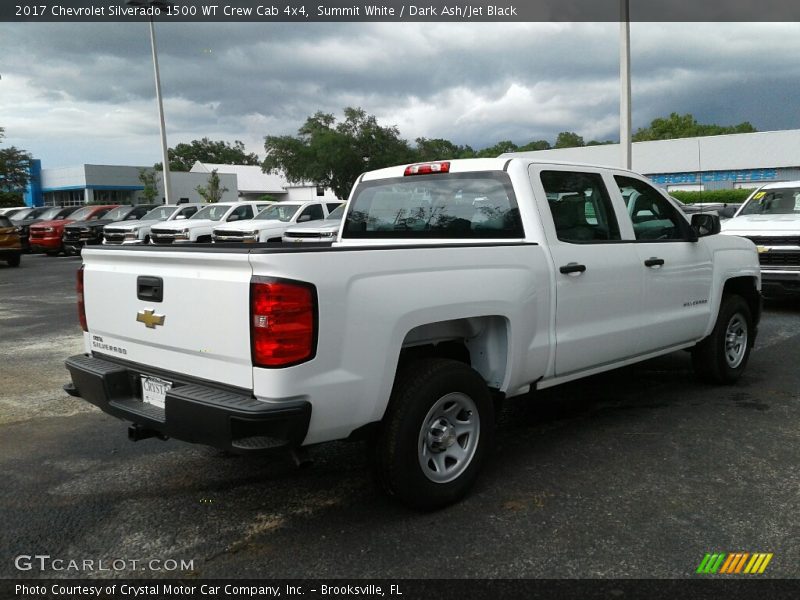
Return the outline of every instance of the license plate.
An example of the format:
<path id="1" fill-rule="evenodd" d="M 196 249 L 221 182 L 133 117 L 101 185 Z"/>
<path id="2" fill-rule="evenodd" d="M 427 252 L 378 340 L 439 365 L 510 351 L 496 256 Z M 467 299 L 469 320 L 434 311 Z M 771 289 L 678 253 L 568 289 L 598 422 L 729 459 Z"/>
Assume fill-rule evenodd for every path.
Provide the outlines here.
<path id="1" fill-rule="evenodd" d="M 142 376 L 141 380 L 142 386 L 142 396 L 143 402 L 156 406 L 162 409 L 165 409 L 165 397 L 167 392 L 172 386 L 172 382 L 167 381 L 156 377 Z"/>

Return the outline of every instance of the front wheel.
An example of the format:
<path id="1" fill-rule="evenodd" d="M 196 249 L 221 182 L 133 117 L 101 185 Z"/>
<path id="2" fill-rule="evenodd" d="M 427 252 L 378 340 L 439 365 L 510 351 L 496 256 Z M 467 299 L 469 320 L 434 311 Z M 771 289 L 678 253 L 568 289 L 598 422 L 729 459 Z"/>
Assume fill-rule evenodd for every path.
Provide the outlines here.
<path id="1" fill-rule="evenodd" d="M 431 510 L 449 505 L 464 496 L 475 481 L 493 438 L 494 418 L 493 402 L 488 388 L 480 375 L 468 365 L 454 360 L 436 358 L 422 360 L 406 365 L 398 374 L 376 448 L 376 473 L 387 492 L 413 508 Z"/>
<path id="2" fill-rule="evenodd" d="M 735 383 L 741 376 L 747 364 L 754 339 L 752 314 L 746 301 L 739 295 L 723 296 L 715 327 L 709 336 L 696 345 L 692 353 L 694 369 L 703 380 L 714 383 L 727 384 Z"/>
<path id="3" fill-rule="evenodd" d="M 9 267 L 19 267 L 21 263 L 21 255 L 14 255 L 14 256 L 7 258 L 6 261 Z"/>

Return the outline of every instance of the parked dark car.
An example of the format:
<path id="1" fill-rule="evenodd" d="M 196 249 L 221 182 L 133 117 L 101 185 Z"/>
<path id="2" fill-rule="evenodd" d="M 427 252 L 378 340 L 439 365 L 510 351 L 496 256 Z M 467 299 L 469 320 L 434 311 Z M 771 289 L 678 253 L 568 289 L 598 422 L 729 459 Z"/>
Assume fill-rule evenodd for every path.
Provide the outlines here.
<path id="1" fill-rule="evenodd" d="M 103 243 L 103 228 L 107 225 L 113 223 L 139 220 L 143 216 L 158 205 L 149 204 L 135 206 L 125 205 L 119 206 L 109 211 L 100 218 L 86 221 L 75 221 L 65 227 L 62 239 L 65 255 L 79 255 L 84 245 L 98 245 Z"/>
<path id="2" fill-rule="evenodd" d="M 63 235 L 65 227 L 73 222 L 98 220 L 111 210 L 120 205 L 85 205 L 63 219 L 41 221 L 32 225 L 30 229 L 30 244 L 31 252 L 43 252 L 50 256 L 56 256 L 64 251 L 63 240 Z"/>
<path id="3" fill-rule="evenodd" d="M 62 207 L 60 206 L 53 206 L 49 207 L 40 207 L 28 208 L 14 214 L 11 219 L 12 223 L 20 229 L 19 233 L 23 250 L 25 252 L 30 252 L 29 235 L 29 229 L 31 225 L 44 221 L 65 219 L 79 208 L 79 206 Z"/>

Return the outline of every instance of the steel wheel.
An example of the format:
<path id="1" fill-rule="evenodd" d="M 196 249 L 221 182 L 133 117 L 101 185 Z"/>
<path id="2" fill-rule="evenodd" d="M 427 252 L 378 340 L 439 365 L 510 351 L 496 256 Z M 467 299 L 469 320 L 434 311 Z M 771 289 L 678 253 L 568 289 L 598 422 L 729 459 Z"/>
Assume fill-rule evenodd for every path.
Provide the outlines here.
<path id="1" fill-rule="evenodd" d="M 459 477 L 470 464 L 477 448 L 480 434 L 480 420 L 478 410 L 472 398 L 462 392 L 452 392 L 438 399 L 431 408 L 423 421 L 418 440 L 418 460 L 424 474 L 428 479 L 436 483 L 447 483 Z"/>
<path id="2" fill-rule="evenodd" d="M 748 328 L 744 317 L 739 313 L 735 313 L 731 318 L 727 326 L 725 336 L 725 356 L 728 366 L 735 369 L 740 365 L 745 356 L 748 340 Z"/>

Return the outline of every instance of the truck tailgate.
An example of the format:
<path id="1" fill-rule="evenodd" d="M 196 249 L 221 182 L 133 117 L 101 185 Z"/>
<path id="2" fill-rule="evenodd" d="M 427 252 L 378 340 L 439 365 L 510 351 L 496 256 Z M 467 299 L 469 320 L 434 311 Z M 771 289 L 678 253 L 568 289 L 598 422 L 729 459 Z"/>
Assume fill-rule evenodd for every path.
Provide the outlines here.
<path id="1" fill-rule="evenodd" d="M 84 254 L 84 293 L 89 333 L 88 342 L 93 353 L 233 386 L 252 389 L 252 375 L 249 322 L 249 287 L 251 271 L 247 253 L 152 251 L 141 252 L 112 249 L 85 249 Z M 162 299 L 158 300 L 158 285 L 162 286 Z"/>

